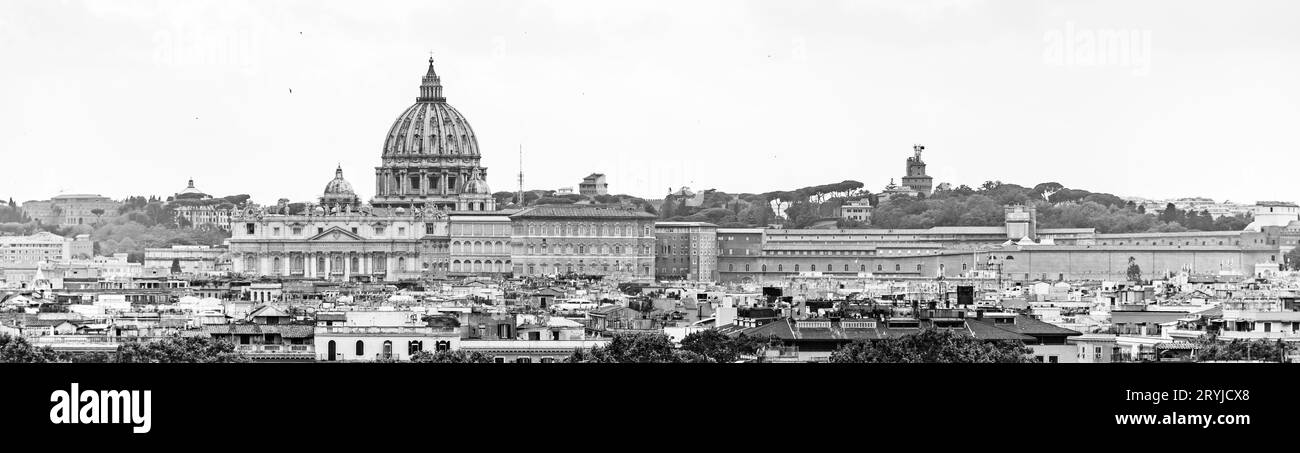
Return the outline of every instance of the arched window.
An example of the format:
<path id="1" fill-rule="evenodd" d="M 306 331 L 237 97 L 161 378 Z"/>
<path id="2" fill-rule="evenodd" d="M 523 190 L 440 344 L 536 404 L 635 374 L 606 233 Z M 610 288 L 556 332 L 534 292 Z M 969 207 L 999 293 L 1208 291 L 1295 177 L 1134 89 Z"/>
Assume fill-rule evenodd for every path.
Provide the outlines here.
<path id="1" fill-rule="evenodd" d="M 762 265 L 761 266 L 761 272 L 766 272 L 766 265 L 764 264 Z"/>
<path id="2" fill-rule="evenodd" d="M 384 358 L 392 358 L 392 347 L 393 345 L 391 340 L 385 340 L 382 345 L 382 354 Z"/>
<path id="3" fill-rule="evenodd" d="M 895 266 L 895 270 L 896 272 L 901 271 L 901 264 L 896 264 Z"/>
<path id="4" fill-rule="evenodd" d="M 843 269 L 846 273 L 847 272 L 850 270 L 849 264 L 844 264 Z"/>
<path id="5" fill-rule="evenodd" d="M 794 267 L 794 272 L 799 272 L 800 270 L 800 266 L 799 264 L 795 264 Z"/>
<path id="6" fill-rule="evenodd" d="M 365 354 L 364 341 L 358 340 L 355 344 L 355 355 L 359 356 L 363 356 Z"/>
<path id="7" fill-rule="evenodd" d="M 783 264 L 778 264 L 778 272 L 783 272 Z"/>
<path id="8" fill-rule="evenodd" d="M 750 266 L 749 264 L 745 264 L 744 268 L 745 272 L 749 272 L 750 270 Z"/>
<path id="9" fill-rule="evenodd" d="M 816 267 L 815 264 L 810 264 L 810 271 L 816 271 Z"/>

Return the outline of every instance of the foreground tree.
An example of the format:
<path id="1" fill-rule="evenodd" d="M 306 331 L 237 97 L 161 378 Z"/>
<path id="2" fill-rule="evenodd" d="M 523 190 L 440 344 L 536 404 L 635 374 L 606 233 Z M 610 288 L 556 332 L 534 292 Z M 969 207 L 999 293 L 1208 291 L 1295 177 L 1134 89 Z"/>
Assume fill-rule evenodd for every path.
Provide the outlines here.
<path id="1" fill-rule="evenodd" d="M 1140 266 L 1136 263 L 1136 259 L 1130 256 L 1128 268 L 1126 272 L 1128 280 L 1132 282 L 1141 282 L 1142 272 Z"/>
<path id="2" fill-rule="evenodd" d="M 61 356 L 48 346 L 42 347 L 35 347 L 24 338 L 20 336 L 16 337 L 5 334 L 0 334 L 0 363 L 47 363 L 64 361 Z"/>
<path id="3" fill-rule="evenodd" d="M 1197 346 L 1196 361 L 1240 361 L 1255 360 L 1273 362 L 1286 362 L 1288 354 L 1296 348 L 1282 340 L 1271 341 L 1267 339 L 1258 339 L 1251 341 L 1236 339 L 1229 341 L 1219 341 L 1217 335 L 1208 334 L 1197 338 L 1194 342 Z"/>
<path id="4" fill-rule="evenodd" d="M 1284 255 L 1285 268 L 1291 270 L 1300 270 L 1300 247 L 1296 247 Z"/>
<path id="5" fill-rule="evenodd" d="M 631 333 L 615 335 L 606 346 L 598 346 L 585 350 L 577 349 L 565 362 L 571 363 L 679 363 L 691 357 L 681 357 L 669 337 L 660 331 L 652 333 Z"/>
<path id="6" fill-rule="evenodd" d="M 739 345 L 734 339 L 713 329 L 709 329 L 699 332 L 691 333 L 684 338 L 681 343 L 682 350 L 697 354 L 704 357 L 713 362 L 724 363 L 736 362 L 740 355 Z"/>
<path id="7" fill-rule="evenodd" d="M 989 341 L 958 334 L 950 330 L 926 329 L 915 334 L 894 338 L 866 341 L 857 341 L 835 350 L 829 359 L 833 363 L 1033 363 L 1032 350 L 1019 341 Z"/>
<path id="8" fill-rule="evenodd" d="M 248 362 L 247 358 L 236 351 L 233 343 L 213 339 L 209 337 L 181 337 L 177 336 L 154 341 L 126 343 L 118 347 L 118 361 L 122 363 L 221 363 Z"/>
<path id="9" fill-rule="evenodd" d="M 447 350 L 433 352 L 425 351 L 420 351 L 410 357 L 410 361 L 414 363 L 494 363 L 494 357 L 477 351 L 469 352 L 462 350 L 451 351 Z"/>

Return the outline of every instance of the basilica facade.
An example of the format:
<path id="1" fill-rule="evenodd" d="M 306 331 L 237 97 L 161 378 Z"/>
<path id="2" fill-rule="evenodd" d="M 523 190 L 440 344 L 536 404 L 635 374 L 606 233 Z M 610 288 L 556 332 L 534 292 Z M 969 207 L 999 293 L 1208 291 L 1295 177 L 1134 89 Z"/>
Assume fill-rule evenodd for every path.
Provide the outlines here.
<path id="1" fill-rule="evenodd" d="M 464 115 L 447 103 L 431 58 L 415 103 L 402 112 L 389 129 L 383 143 L 380 166 L 376 168 L 375 198 L 365 204 L 338 167 L 316 203 L 307 203 L 297 210 L 291 205 L 246 208 L 232 214 L 230 248 L 233 270 L 243 274 L 359 281 L 391 281 L 476 274 L 507 274 L 511 273 L 509 212 L 497 211 L 481 165 L 477 138 Z"/>

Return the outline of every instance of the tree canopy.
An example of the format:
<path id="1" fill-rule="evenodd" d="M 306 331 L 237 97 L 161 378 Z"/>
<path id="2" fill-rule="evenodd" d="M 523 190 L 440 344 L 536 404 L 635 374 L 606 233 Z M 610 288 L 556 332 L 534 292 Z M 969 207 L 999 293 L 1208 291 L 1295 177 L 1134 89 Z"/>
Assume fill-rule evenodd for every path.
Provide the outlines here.
<path id="1" fill-rule="evenodd" d="M 687 351 L 698 354 L 712 362 L 724 363 L 735 362 L 741 354 L 739 345 L 730 337 L 714 329 L 709 329 L 687 335 L 681 342 L 681 349 Z"/>
<path id="2" fill-rule="evenodd" d="M 1236 361 L 1255 360 L 1277 362 L 1287 361 L 1286 356 L 1296 347 L 1281 340 L 1274 340 L 1262 339 L 1250 340 L 1234 339 L 1230 341 L 1220 341 L 1216 335 L 1208 334 L 1197 338 L 1193 343 L 1197 346 L 1196 361 Z"/>
<path id="3" fill-rule="evenodd" d="M 979 340 L 967 335 L 960 335 L 950 329 L 923 329 L 918 333 L 900 337 L 866 341 L 859 340 L 839 348 L 832 353 L 829 362 L 836 363 L 1033 363 L 1033 357 L 1029 348 L 1019 341 L 999 341 Z"/>
<path id="4" fill-rule="evenodd" d="M 0 363 L 46 363 L 67 361 L 63 357 L 48 346 L 42 347 L 36 347 L 20 336 L 11 336 L 7 334 L 0 334 Z"/>
<path id="5" fill-rule="evenodd" d="M 457 350 L 453 351 L 447 350 L 435 351 L 437 352 L 419 351 L 411 356 L 410 361 L 414 363 L 494 363 L 494 357 L 480 352 L 474 351 Z"/>
<path id="6" fill-rule="evenodd" d="M 681 356 L 667 335 L 661 332 L 651 333 L 630 333 L 616 334 L 606 346 L 596 346 L 586 350 L 577 349 L 565 362 L 570 363 L 681 363 L 695 358 Z"/>
<path id="7" fill-rule="evenodd" d="M 228 363 L 249 361 L 244 355 L 237 352 L 233 343 L 200 336 L 188 337 L 175 336 L 153 341 L 125 343 L 118 347 L 118 362 L 125 363 Z"/>

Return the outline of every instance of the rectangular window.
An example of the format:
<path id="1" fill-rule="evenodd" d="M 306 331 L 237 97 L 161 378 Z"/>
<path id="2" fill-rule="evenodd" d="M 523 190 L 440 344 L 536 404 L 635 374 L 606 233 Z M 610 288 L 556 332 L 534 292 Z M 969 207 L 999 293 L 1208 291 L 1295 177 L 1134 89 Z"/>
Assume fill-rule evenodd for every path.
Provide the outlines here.
<path id="1" fill-rule="evenodd" d="M 375 234 L 378 235 L 383 235 L 385 231 L 385 228 L 381 226 L 377 227 L 374 227 Z"/>
<path id="2" fill-rule="evenodd" d="M 304 228 L 300 227 L 293 227 L 292 230 L 292 234 L 295 235 L 301 235 Z"/>
<path id="3" fill-rule="evenodd" d="M 405 228 L 403 227 L 398 227 L 398 235 L 400 236 L 404 236 L 405 234 Z"/>
<path id="4" fill-rule="evenodd" d="M 280 228 L 278 227 L 273 227 L 273 235 L 275 236 L 279 236 L 280 234 Z"/>
<path id="5" fill-rule="evenodd" d="M 253 223 L 246 223 L 245 227 L 246 229 L 246 234 L 250 235 L 255 234 L 255 224 Z"/>

